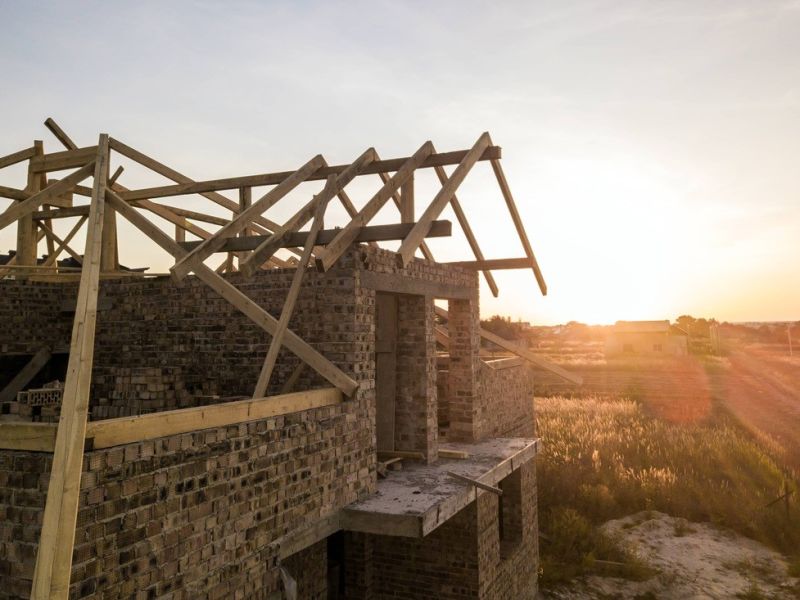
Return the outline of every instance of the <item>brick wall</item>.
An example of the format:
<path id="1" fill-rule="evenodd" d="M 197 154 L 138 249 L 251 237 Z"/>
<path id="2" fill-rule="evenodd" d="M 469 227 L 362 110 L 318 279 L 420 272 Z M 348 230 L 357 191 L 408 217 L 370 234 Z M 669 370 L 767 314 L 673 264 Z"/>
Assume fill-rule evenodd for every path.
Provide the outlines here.
<path id="1" fill-rule="evenodd" d="M 23 599 L 29 598 L 49 477 L 49 472 L 52 465 L 52 455 L 31 452 L 0 450 L 0 582 L 0 600 Z"/>
<path id="2" fill-rule="evenodd" d="M 433 301 L 428 297 L 400 295 L 398 299 L 398 327 L 395 410 L 395 449 L 403 451 L 421 451 L 429 462 L 434 462 L 438 456 L 437 396 L 436 389 L 436 366 Z"/>
<path id="3" fill-rule="evenodd" d="M 483 417 L 478 430 L 480 439 L 496 437 L 532 437 L 534 433 L 534 420 L 533 397 L 534 390 L 532 369 L 525 363 L 515 367 L 494 369 L 481 362 L 478 380 L 478 396 L 481 407 L 479 411 Z"/>

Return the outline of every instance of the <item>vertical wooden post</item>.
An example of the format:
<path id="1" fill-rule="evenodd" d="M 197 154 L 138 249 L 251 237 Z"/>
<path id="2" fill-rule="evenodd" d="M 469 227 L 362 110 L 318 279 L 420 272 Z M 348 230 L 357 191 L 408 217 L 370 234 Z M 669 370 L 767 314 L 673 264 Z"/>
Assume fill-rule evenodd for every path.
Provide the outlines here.
<path id="1" fill-rule="evenodd" d="M 16 264 L 28 266 L 36 265 L 38 243 L 36 233 L 36 225 L 31 212 L 17 219 L 17 231 Z M 26 190 L 31 194 L 35 194 L 43 189 L 41 175 L 33 171 L 33 159 L 44 154 L 43 144 L 42 140 L 34 140 L 34 155 L 29 162 Z"/>
<path id="2" fill-rule="evenodd" d="M 33 581 L 32 598 L 36 600 L 68 598 L 74 542 L 80 494 L 80 486 L 94 349 L 94 343 L 103 237 L 105 194 L 108 175 L 108 135 L 102 133 L 99 139 L 83 264 L 74 321 L 61 413 L 56 437 L 53 460 Z"/>
<path id="3" fill-rule="evenodd" d="M 119 269 L 118 258 L 117 225 L 116 212 L 111 208 L 106 207 L 104 211 L 102 234 L 101 267 L 101 271 L 114 271 Z M 107 179 L 104 183 L 105 186 L 110 186 L 114 184 Z M 106 164 L 106 176 L 108 179 L 108 164 Z M 115 172 L 114 180 L 120 175 Z"/>
<path id="4" fill-rule="evenodd" d="M 184 242 L 186 238 L 185 234 L 185 230 L 183 228 L 176 224 L 175 227 L 175 241 L 179 243 Z"/>
<path id="5" fill-rule="evenodd" d="M 412 172 L 411 176 L 402 184 L 400 197 L 401 201 L 400 208 L 401 223 L 410 223 L 414 222 L 415 215 L 414 178 L 414 173 Z"/>
<path id="6" fill-rule="evenodd" d="M 239 208 L 241 213 L 252 205 L 252 187 L 243 187 L 239 189 Z M 247 253 L 243 252 L 239 252 L 237 255 L 237 264 L 240 265 L 247 258 Z M 253 230 L 249 227 L 245 227 L 240 233 L 240 237 L 245 237 L 252 234 Z"/>

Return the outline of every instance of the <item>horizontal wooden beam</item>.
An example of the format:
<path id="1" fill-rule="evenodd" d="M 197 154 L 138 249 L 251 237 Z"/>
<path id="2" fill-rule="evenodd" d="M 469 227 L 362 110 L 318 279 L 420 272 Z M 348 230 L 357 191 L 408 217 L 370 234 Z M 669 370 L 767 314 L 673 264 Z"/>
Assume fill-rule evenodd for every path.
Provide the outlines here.
<path id="1" fill-rule="evenodd" d="M 30 193 L 20 189 L 6 186 L 0 186 L 0 197 L 2 197 L 20 201 L 25 200 L 30 197 Z"/>
<path id="2" fill-rule="evenodd" d="M 92 448 L 97 449 L 212 428 L 220 427 L 333 405 L 341 403 L 343 399 L 342 392 L 335 388 L 327 388 L 254 399 L 250 399 L 200 407 L 145 414 L 140 416 L 120 418 L 89 422 L 86 437 L 91 440 Z"/>
<path id="3" fill-rule="evenodd" d="M 401 239 L 410 231 L 414 224 L 394 224 L 363 227 L 356 239 L 357 242 L 386 241 Z M 226 238 L 225 244 L 216 252 L 229 252 L 253 250 L 271 236 L 247 236 L 239 238 Z M 443 220 L 434 222 L 427 237 L 447 237 L 451 235 L 452 225 L 450 221 Z M 292 247 L 304 247 L 308 232 L 294 232 L 285 236 L 281 243 L 283 248 Z M 320 231 L 317 237 L 316 245 L 325 245 L 334 239 L 341 229 L 330 229 Z M 179 243 L 184 249 L 189 250 L 199 245 L 201 241 L 190 241 Z"/>
<path id="4" fill-rule="evenodd" d="M 74 217 L 79 216 L 88 216 L 90 207 L 86 205 L 84 206 L 76 206 L 67 208 L 45 209 L 31 213 L 34 220 L 45 220 Z"/>
<path id="5" fill-rule="evenodd" d="M 0 157 L 0 169 L 23 161 L 33 157 L 35 154 L 35 147 L 33 146 L 28 148 Z"/>
<path id="6" fill-rule="evenodd" d="M 80 167 L 95 158 L 97 151 L 97 146 L 88 147 L 45 154 L 40 156 L 34 157 L 31 161 L 32 170 L 36 173 L 55 171 Z"/>
<path id="7" fill-rule="evenodd" d="M 0 422 L 0 449 L 9 450 L 23 450 L 53 453 L 57 428 L 57 423 L 4 422 Z"/>
<path id="8" fill-rule="evenodd" d="M 126 201 L 208 192 L 246 187 L 252 187 L 276 185 L 291 175 L 294 171 L 285 171 L 247 176 L 194 182 L 132 190 L 119 195 Z M 429 168 L 457 164 L 466 156 L 468 150 L 463 150 L 430 155 L 418 168 Z M 397 171 L 409 158 L 408 157 L 374 161 L 359 174 L 366 175 Z M 330 175 L 338 175 L 347 169 L 350 164 L 321 167 L 306 181 L 323 180 Z M 489 146 L 478 160 L 495 160 L 501 157 L 502 153 L 500 146 Z M 111 141 L 112 149 L 116 149 L 114 140 Z"/>
<path id="9" fill-rule="evenodd" d="M 524 256 L 524 258 L 496 259 L 490 259 L 471 261 L 465 261 L 449 262 L 444 264 L 482 271 L 516 269 L 528 269 L 532 268 L 532 260 Z"/>

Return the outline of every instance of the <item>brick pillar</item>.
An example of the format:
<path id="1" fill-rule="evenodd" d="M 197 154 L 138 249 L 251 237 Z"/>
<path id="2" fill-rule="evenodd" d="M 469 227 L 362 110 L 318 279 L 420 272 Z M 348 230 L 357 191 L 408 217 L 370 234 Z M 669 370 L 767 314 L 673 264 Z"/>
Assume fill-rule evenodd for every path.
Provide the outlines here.
<path id="1" fill-rule="evenodd" d="M 479 329 L 480 325 L 478 299 L 474 298 L 469 300 L 449 300 L 448 332 L 450 340 L 450 354 L 448 379 L 449 397 L 448 401 L 450 424 L 448 439 L 452 441 L 465 442 L 477 441 L 481 434 L 481 420 L 483 416 L 479 403 L 478 384 L 480 337 Z"/>
<path id="2" fill-rule="evenodd" d="M 424 454 L 428 463 L 435 462 L 438 457 L 438 430 L 436 372 L 436 355 L 433 298 L 413 295 L 398 295 L 397 378 L 395 436 L 395 449 L 403 451 L 418 451 Z"/>
<path id="3" fill-rule="evenodd" d="M 374 596 L 373 571 L 373 538 L 365 533 L 346 532 L 344 545 L 345 598 L 353 600 L 371 600 Z"/>

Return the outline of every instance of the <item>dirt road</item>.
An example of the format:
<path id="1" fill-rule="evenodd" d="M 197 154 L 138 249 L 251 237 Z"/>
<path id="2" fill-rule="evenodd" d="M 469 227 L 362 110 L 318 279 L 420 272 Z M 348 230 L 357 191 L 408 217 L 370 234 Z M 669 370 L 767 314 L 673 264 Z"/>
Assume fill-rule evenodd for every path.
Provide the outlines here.
<path id="1" fill-rule="evenodd" d="M 710 382 L 713 396 L 731 411 L 741 422 L 755 431 L 766 433 L 785 450 L 787 464 L 800 471 L 800 356 L 790 357 L 779 351 L 756 346 L 734 348 L 728 356 L 728 365 L 709 369 Z"/>

